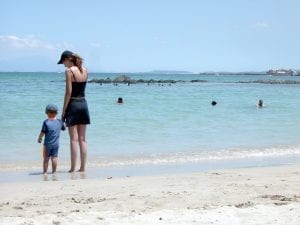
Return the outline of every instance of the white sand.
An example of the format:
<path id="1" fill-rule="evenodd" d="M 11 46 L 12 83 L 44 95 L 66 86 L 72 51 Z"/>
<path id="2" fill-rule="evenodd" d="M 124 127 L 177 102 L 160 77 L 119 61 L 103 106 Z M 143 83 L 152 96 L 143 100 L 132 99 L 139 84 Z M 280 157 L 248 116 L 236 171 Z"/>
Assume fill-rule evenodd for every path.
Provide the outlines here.
<path id="1" fill-rule="evenodd" d="M 141 225 L 166 224 L 204 224 L 252 225 L 265 224 L 300 225 L 300 165 L 264 168 L 254 168 L 227 170 L 193 174 L 166 175 L 147 177 L 134 177 L 103 179 L 94 179 L 55 181 L 11 183 L 2 183 L 0 187 L 0 224 L 20 224 L 24 225 L 39 224 L 106 224 L 137 224 Z"/>

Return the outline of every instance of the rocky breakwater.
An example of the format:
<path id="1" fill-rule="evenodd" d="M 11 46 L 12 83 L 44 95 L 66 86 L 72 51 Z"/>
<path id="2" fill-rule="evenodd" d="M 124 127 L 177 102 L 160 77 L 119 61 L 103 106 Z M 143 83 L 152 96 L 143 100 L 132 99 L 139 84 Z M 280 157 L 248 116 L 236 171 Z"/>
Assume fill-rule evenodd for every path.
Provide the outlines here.
<path id="1" fill-rule="evenodd" d="M 90 83 L 109 84 L 113 83 L 114 84 L 136 84 L 140 83 L 153 84 L 171 84 L 178 83 L 193 82 L 191 83 L 200 82 L 208 82 L 205 80 L 198 80 L 198 79 L 187 81 L 179 80 L 175 80 L 169 79 L 165 80 L 159 79 L 161 80 L 149 79 L 132 79 L 128 76 L 124 75 L 122 75 L 113 79 L 109 78 L 103 79 L 104 78 L 98 79 L 94 78 L 88 81 Z"/>

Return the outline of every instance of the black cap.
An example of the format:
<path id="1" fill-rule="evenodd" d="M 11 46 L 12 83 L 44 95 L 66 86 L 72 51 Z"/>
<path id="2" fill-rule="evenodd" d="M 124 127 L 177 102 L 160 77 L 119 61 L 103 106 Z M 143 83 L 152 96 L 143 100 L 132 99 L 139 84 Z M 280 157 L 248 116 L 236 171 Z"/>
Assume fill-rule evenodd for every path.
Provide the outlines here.
<path id="1" fill-rule="evenodd" d="M 61 55 L 61 57 L 57 64 L 62 64 L 65 59 L 72 56 L 74 53 L 68 50 L 64 51 Z"/>
<path id="2" fill-rule="evenodd" d="M 51 112 L 57 113 L 58 109 L 56 105 L 52 104 L 48 104 L 46 107 L 45 113 L 46 111 L 46 113 Z"/>

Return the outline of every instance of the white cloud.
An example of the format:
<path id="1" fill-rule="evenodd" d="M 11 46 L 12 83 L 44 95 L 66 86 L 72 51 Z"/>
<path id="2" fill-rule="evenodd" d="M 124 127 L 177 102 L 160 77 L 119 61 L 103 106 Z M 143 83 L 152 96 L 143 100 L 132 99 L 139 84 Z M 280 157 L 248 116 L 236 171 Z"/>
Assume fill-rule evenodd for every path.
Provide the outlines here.
<path id="1" fill-rule="evenodd" d="M 57 49 L 61 49 L 59 50 L 64 49 L 72 49 L 70 50 L 75 49 L 75 46 L 73 44 L 66 42 L 64 42 L 60 44 L 56 44 L 55 47 Z"/>
<path id="2" fill-rule="evenodd" d="M 104 43 L 94 42 L 90 42 L 89 45 L 90 47 L 95 48 L 101 49 L 110 48 L 111 46 L 111 44 L 109 43 Z"/>
<path id="3" fill-rule="evenodd" d="M 254 26 L 257 28 L 268 28 L 269 26 L 269 24 L 265 22 L 261 21 L 259 22 L 257 22 Z"/>
<path id="4" fill-rule="evenodd" d="M 100 48 L 103 46 L 99 43 L 93 42 L 89 44 L 91 45 L 89 46 L 96 48 Z"/>
<path id="5" fill-rule="evenodd" d="M 10 47 L 18 49 L 28 48 L 32 49 L 36 49 L 39 48 L 53 50 L 51 49 L 56 49 L 57 46 L 45 42 L 33 36 L 31 36 L 23 38 L 17 37 L 18 36 L 8 35 L 6 36 L 0 35 L 0 46 L 3 47 Z"/>

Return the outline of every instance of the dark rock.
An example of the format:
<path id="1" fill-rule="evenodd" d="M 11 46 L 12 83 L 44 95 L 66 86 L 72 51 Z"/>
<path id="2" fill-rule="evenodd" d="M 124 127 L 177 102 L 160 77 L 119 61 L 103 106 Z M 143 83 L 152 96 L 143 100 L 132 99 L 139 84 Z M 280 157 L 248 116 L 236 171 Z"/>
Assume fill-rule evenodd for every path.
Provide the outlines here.
<path id="1" fill-rule="evenodd" d="M 141 83 L 154 84 L 171 84 L 178 83 L 193 82 L 191 83 L 200 82 L 208 82 L 205 80 L 193 80 L 189 81 L 177 80 L 167 79 L 169 80 L 160 80 L 148 79 L 150 80 L 140 79 L 136 80 L 132 79 L 128 76 L 124 75 L 122 75 L 113 79 L 113 80 L 109 78 L 103 79 L 97 79 L 95 78 L 88 81 L 90 83 L 98 83 L 103 84 L 112 83 L 115 85 L 119 84 L 117 83 L 122 83 L 130 85 L 131 84 Z"/>

